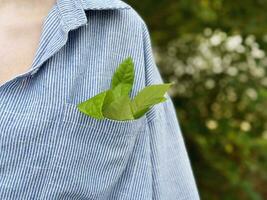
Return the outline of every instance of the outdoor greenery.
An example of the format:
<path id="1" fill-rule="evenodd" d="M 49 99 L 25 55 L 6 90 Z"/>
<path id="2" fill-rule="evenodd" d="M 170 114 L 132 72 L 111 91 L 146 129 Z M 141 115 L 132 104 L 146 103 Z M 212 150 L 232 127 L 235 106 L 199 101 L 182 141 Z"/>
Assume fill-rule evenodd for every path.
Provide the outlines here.
<path id="1" fill-rule="evenodd" d="M 133 1 L 128 1 L 140 14 L 145 20 L 151 32 L 154 54 L 161 72 L 167 82 L 176 82 L 170 93 L 176 106 L 178 116 L 190 157 L 201 197 L 205 200 L 262 200 L 267 199 L 267 75 L 267 58 L 266 54 L 267 40 L 266 32 L 267 28 L 267 0 L 238 0 L 234 1 L 214 0 L 167 0 L 163 1 L 153 0 Z"/>

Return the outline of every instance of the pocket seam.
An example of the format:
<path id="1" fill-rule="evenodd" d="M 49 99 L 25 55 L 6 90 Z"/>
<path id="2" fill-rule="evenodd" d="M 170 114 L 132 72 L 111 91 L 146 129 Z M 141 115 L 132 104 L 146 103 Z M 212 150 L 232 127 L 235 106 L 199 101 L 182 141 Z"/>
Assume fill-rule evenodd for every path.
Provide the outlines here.
<path id="1" fill-rule="evenodd" d="M 132 120 L 118 121 L 106 118 L 101 120 L 88 116 L 77 109 L 76 104 L 65 103 L 64 106 L 63 118 L 62 122 L 65 123 L 70 123 L 85 127 L 88 127 L 99 132 L 99 131 L 107 133 L 111 132 L 113 130 L 119 130 L 120 133 L 128 133 L 132 131 L 130 130 L 134 130 L 131 132 L 142 132 L 145 126 L 147 120 L 146 115 L 145 115 L 140 118 Z M 71 120 L 71 116 L 73 116 L 77 118 L 78 119 Z M 83 120 L 82 122 L 78 122 L 79 120 Z"/>

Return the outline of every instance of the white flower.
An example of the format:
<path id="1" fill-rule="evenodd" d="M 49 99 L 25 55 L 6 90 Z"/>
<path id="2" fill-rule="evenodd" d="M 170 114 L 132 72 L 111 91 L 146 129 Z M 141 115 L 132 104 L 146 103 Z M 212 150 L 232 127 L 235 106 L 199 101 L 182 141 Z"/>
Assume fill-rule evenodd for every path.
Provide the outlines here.
<path id="1" fill-rule="evenodd" d="M 212 79 L 208 79 L 205 83 L 206 88 L 209 89 L 213 89 L 215 86 L 215 81 Z"/>
<path id="2" fill-rule="evenodd" d="M 215 65 L 212 70 L 213 70 L 214 73 L 219 74 L 223 72 L 223 69 L 221 65 Z"/>
<path id="3" fill-rule="evenodd" d="M 248 36 L 245 40 L 245 44 L 249 46 L 253 46 L 253 45 L 255 42 L 255 36 L 252 35 Z"/>
<path id="4" fill-rule="evenodd" d="M 205 28 L 204 33 L 205 36 L 210 36 L 212 34 L 212 30 L 209 28 Z"/>
<path id="5" fill-rule="evenodd" d="M 258 59 L 266 57 L 265 56 L 265 55 L 264 51 L 261 50 L 257 48 L 252 48 L 251 54 L 253 57 Z"/>
<path id="6" fill-rule="evenodd" d="M 239 35 L 235 35 L 237 36 L 232 36 L 227 39 L 226 44 L 226 49 L 229 51 L 233 51 L 235 50 L 241 45 L 242 41 L 242 37 Z"/>
<path id="7" fill-rule="evenodd" d="M 266 87 L 267 87 L 267 77 L 265 78 L 264 78 L 261 80 L 261 84 Z"/>
<path id="8" fill-rule="evenodd" d="M 218 126 L 218 125 L 217 121 L 213 120 L 209 120 L 206 122 L 206 126 L 210 129 L 213 130 L 217 128 Z"/>
<path id="9" fill-rule="evenodd" d="M 217 46 L 221 44 L 222 40 L 222 39 L 221 35 L 217 34 L 215 35 L 213 35 L 210 39 L 211 45 L 213 46 Z"/>
<path id="10" fill-rule="evenodd" d="M 266 140 L 267 140 L 267 130 L 265 130 L 262 134 L 262 138 Z"/>
<path id="11" fill-rule="evenodd" d="M 263 68 L 259 67 L 254 67 L 252 68 L 251 69 L 251 74 L 256 77 L 264 77 L 265 75 L 265 70 Z"/>
<path id="12" fill-rule="evenodd" d="M 247 132 L 251 130 L 251 124 L 249 122 L 245 121 L 244 121 L 242 123 L 241 121 L 240 128 L 241 130 Z"/>
<path id="13" fill-rule="evenodd" d="M 258 96 L 258 94 L 255 89 L 251 88 L 248 88 L 246 91 L 247 96 L 253 100 L 256 100 Z"/>
<path id="14" fill-rule="evenodd" d="M 231 76 L 236 76 L 238 72 L 237 68 L 235 67 L 229 67 L 227 70 L 227 74 L 229 74 Z"/>

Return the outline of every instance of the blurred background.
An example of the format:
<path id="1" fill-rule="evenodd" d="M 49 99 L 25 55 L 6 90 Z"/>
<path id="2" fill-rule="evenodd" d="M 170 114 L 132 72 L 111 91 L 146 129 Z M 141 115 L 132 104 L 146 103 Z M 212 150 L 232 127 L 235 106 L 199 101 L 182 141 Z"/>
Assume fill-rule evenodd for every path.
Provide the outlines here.
<path id="1" fill-rule="evenodd" d="M 159 68 L 166 82 L 171 81 L 177 83 L 171 92 L 185 140 L 202 200 L 267 200 L 267 61 L 267 0 L 144 0 L 140 1 L 132 0 L 126 0 L 141 15 L 146 22 L 151 34 L 154 53 Z"/>

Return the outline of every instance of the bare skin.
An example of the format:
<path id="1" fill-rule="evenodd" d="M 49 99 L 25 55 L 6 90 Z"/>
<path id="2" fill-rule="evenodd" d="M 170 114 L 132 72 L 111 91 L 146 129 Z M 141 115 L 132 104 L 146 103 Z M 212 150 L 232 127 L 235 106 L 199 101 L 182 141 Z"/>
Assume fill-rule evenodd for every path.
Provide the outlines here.
<path id="1" fill-rule="evenodd" d="M 56 0 L 0 0 L 0 26 L 1 28 L 0 35 L 0 85 L 1 85 L 15 76 L 25 72 L 30 68 L 34 58 L 35 53 L 38 47 L 39 42 L 42 30 L 42 26 L 45 18 L 52 7 L 55 4 Z"/>

